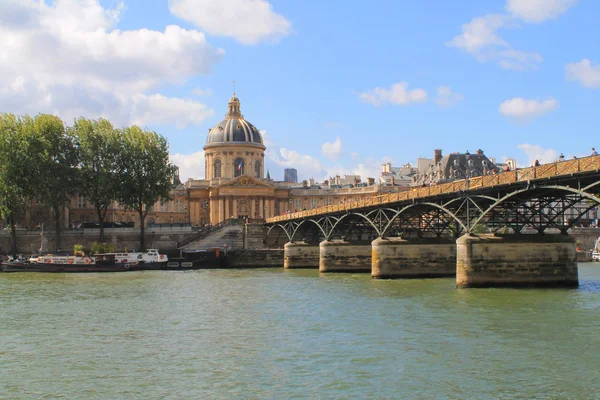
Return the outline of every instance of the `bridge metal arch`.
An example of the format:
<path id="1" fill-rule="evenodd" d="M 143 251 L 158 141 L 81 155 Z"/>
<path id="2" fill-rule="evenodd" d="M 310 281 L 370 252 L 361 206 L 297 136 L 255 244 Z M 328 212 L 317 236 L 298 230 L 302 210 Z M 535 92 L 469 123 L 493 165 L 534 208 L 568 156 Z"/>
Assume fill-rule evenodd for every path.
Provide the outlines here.
<path id="1" fill-rule="evenodd" d="M 473 199 L 476 198 L 494 201 L 498 200 L 498 198 L 490 196 L 477 194 L 478 195 L 471 195 L 463 194 L 465 195 L 456 197 L 445 203 L 442 204 L 446 207 L 447 207 L 451 204 L 456 202 L 463 201 L 467 198 Z"/>
<path id="2" fill-rule="evenodd" d="M 396 212 L 394 216 L 388 223 L 382 231 L 380 235 L 382 238 L 389 229 L 396 218 L 397 218 L 410 208 L 414 208 L 418 206 L 423 206 L 423 205 L 438 209 L 449 215 L 452 218 L 461 226 L 463 230 L 468 231 L 466 227 L 463 223 L 454 213 L 444 206 L 435 203 L 427 202 L 420 202 L 418 203 L 414 203 L 407 206 Z"/>
<path id="3" fill-rule="evenodd" d="M 288 238 L 288 241 L 290 241 L 290 234 L 289 234 L 287 226 L 290 225 L 291 225 L 291 223 L 281 224 L 277 223 L 279 224 L 272 225 L 267 228 L 267 232 L 265 236 L 265 241 L 267 237 L 268 238 L 272 230 L 276 228 L 281 228 L 284 232 Z"/>
<path id="4" fill-rule="evenodd" d="M 575 189 L 571 187 L 567 186 L 555 185 L 536 185 L 536 188 L 545 189 L 551 189 L 560 190 L 571 193 L 580 195 L 597 203 L 595 204 L 600 204 L 600 198 L 590 194 L 581 189 Z M 475 220 L 473 225 L 475 226 L 495 208 L 499 205 L 512 198 L 519 194 L 531 191 L 531 187 L 527 187 L 522 189 L 519 189 L 504 196 L 496 201 L 490 206 L 477 218 Z M 600 184 L 600 181 L 586 187 L 588 189 L 597 185 Z"/>
<path id="5" fill-rule="evenodd" d="M 377 208 L 372 210 L 365 215 L 361 213 L 357 212 L 350 212 L 343 215 L 333 225 L 331 230 L 326 238 L 328 240 L 330 239 L 331 235 L 335 230 L 341 223 L 342 221 L 351 217 L 356 216 L 360 217 L 369 223 L 377 233 L 380 237 L 380 231 L 368 215 L 375 214 L 380 216 L 384 209 L 385 208 Z M 351 229 L 356 223 L 350 225 L 349 229 Z"/>
<path id="6" fill-rule="evenodd" d="M 324 236 L 326 237 L 326 233 L 322 226 L 320 225 L 319 221 L 328 219 L 326 217 L 324 218 L 319 219 L 321 220 L 309 219 L 304 219 L 298 223 L 297 224 L 294 228 L 289 238 L 290 242 L 292 241 L 296 234 L 299 230 L 301 226 L 305 225 L 307 223 L 311 223 L 315 225 L 323 235 Z"/>

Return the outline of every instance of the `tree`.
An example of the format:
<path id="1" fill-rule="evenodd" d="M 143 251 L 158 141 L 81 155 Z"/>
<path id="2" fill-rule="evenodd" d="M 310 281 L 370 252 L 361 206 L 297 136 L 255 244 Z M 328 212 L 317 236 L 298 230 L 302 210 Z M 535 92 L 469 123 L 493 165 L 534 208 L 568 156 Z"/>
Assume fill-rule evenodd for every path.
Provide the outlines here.
<path id="1" fill-rule="evenodd" d="M 32 128 L 32 120 L 28 117 L 18 117 L 12 114 L 0 114 L 0 215 L 10 228 L 11 238 L 11 254 L 15 257 L 18 250 L 17 244 L 15 218 L 18 214 L 24 211 L 31 193 L 31 181 L 25 171 L 30 165 L 30 160 L 27 156 L 27 136 L 25 131 Z"/>
<path id="2" fill-rule="evenodd" d="M 152 131 L 140 129 L 137 125 L 120 130 L 119 167 L 119 181 L 120 189 L 118 193 L 118 201 L 127 208 L 137 212 L 139 216 L 141 233 L 140 242 L 140 250 L 145 249 L 145 220 L 148 213 L 157 201 L 163 202 L 168 200 L 176 168 L 169 162 L 169 149 L 167 141 L 164 137 Z"/>
<path id="3" fill-rule="evenodd" d="M 73 127 L 69 128 L 70 134 L 77 139 L 79 154 L 79 173 L 80 183 L 78 192 L 80 196 L 84 196 L 95 207 L 100 227 L 100 233 L 99 242 L 104 243 L 104 222 L 108 207 L 117 198 L 118 182 L 117 160 L 118 156 L 118 137 L 111 123 L 105 119 L 91 120 L 80 118 L 75 121 Z"/>
<path id="4" fill-rule="evenodd" d="M 36 195 L 53 210 L 53 215 L 55 220 L 56 250 L 61 250 L 60 231 L 60 222 L 61 212 L 69 203 L 71 198 L 77 191 L 79 182 L 77 169 L 78 157 L 75 138 L 65 128 L 63 121 L 54 115 L 40 114 L 34 118 L 33 134 L 29 144 L 36 154 L 34 166 L 37 183 L 36 188 Z"/>

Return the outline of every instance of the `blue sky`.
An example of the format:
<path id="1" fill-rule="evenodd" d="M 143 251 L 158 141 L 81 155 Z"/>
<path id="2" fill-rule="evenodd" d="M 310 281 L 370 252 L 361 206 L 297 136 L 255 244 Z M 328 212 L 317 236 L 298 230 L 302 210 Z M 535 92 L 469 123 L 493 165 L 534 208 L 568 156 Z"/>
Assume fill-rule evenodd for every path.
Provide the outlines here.
<path id="1" fill-rule="evenodd" d="M 297 167 L 301 179 L 357 173 L 365 177 L 377 175 L 384 161 L 399 165 L 432 155 L 436 147 L 445 153 L 481 149 L 496 159 L 516 158 L 522 167 L 537 158 L 549 163 L 562 152 L 568 157 L 587 155 L 592 147 L 599 147 L 600 93 L 599 2 L 588 0 L 341 1 L 243 0 L 64 0 L 56 1 L 0 0 L 0 35 L 5 39 L 0 55 L 0 111 L 23 113 L 53 112 L 69 123 L 77 116 L 108 118 L 117 125 L 139 124 L 164 134 L 170 142 L 173 161 L 181 167 L 182 178 L 204 177 L 203 147 L 208 129 L 222 119 L 235 82 L 245 117 L 265 133 L 267 148 L 266 166 L 273 178 L 282 179 L 284 167 Z"/>

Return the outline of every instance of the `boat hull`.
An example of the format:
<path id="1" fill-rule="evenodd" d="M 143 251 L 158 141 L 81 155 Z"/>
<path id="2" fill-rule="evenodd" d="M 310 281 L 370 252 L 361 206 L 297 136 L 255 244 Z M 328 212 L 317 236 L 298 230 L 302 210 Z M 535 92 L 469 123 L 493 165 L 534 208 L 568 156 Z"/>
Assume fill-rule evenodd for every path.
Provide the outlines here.
<path id="1" fill-rule="evenodd" d="M 1 267 L 3 272 L 34 272 L 57 273 L 87 273 L 110 272 L 122 272 L 148 270 L 162 270 L 166 262 L 143 263 L 135 264 L 126 263 L 104 264 L 86 264 L 34 263 L 24 263 L 14 262 L 12 263 L 3 263 Z"/>

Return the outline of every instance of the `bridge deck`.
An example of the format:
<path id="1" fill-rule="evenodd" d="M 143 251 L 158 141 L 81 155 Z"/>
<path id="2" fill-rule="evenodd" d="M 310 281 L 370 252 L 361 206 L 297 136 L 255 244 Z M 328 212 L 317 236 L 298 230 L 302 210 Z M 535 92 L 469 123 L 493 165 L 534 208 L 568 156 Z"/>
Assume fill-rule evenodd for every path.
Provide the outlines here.
<path id="1" fill-rule="evenodd" d="M 423 187 L 413 188 L 405 191 L 359 199 L 340 204 L 325 206 L 313 209 L 281 215 L 266 220 L 266 224 L 284 221 L 295 220 L 318 215 L 322 215 L 384 204 L 406 201 L 434 196 L 444 196 L 505 186 L 520 183 L 531 183 L 544 180 L 563 177 L 570 180 L 579 176 L 584 176 L 589 173 L 600 171 L 600 155 L 546 164 L 537 167 L 533 167 L 504 172 L 496 174 L 460 180 Z"/>

